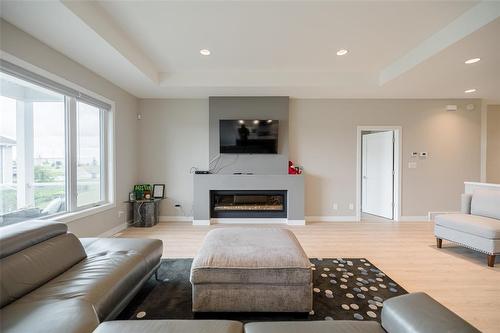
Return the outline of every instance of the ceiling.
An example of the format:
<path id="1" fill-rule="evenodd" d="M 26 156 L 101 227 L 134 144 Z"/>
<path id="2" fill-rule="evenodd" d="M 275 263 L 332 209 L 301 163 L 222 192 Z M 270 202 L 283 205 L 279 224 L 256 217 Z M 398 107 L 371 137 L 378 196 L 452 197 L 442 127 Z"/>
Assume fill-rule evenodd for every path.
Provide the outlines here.
<path id="1" fill-rule="evenodd" d="M 138 97 L 145 98 L 180 97 L 201 97 L 221 95 L 285 95 L 298 98 L 461 98 L 468 97 L 500 101 L 500 2 L 462 1 L 171 1 L 108 1 L 86 2 L 64 1 L 37 2 L 1 1 L 1 15 L 7 21 Z M 476 57 L 482 58 L 477 64 L 465 65 L 464 61 Z M 211 56 L 200 56 L 199 49 L 210 49 Z M 349 53 L 343 56 L 335 55 L 338 49 L 347 49 Z M 476 88 L 476 93 L 465 94 L 464 90 Z"/>

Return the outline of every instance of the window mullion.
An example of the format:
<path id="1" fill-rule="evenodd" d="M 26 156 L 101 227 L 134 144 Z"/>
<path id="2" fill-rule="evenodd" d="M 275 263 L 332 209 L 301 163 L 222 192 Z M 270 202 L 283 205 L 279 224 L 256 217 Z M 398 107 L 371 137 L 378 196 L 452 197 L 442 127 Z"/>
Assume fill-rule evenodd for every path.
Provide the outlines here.
<path id="1" fill-rule="evenodd" d="M 68 189 L 67 193 L 68 203 L 68 211 L 75 211 L 77 208 L 77 157 L 77 114 L 76 99 L 73 97 L 67 97 L 67 157 L 68 161 L 67 174 L 67 183 Z"/>
<path id="2" fill-rule="evenodd" d="M 104 118 L 105 112 L 101 108 L 99 114 L 100 122 L 99 120 L 100 132 L 100 189 L 100 202 L 104 202 L 107 201 L 106 188 L 107 184 L 106 179 L 107 179 L 106 170 L 105 166 L 107 165 L 106 155 L 106 145 L 107 139 L 105 136 L 105 130 L 106 126 L 105 121 L 105 116 Z"/>

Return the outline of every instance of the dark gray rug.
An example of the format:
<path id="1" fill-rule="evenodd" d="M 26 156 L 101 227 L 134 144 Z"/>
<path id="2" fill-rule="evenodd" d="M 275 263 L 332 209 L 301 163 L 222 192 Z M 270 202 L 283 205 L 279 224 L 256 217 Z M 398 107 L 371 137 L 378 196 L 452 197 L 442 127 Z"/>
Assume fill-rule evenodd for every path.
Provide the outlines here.
<path id="1" fill-rule="evenodd" d="M 237 320 L 245 322 L 254 321 L 322 320 L 371 320 L 380 321 L 380 315 L 384 300 L 389 298 L 408 293 L 402 287 L 365 259 L 355 258 L 314 258 L 310 260 L 314 267 L 313 288 L 314 286 L 313 313 L 309 314 L 279 313 L 198 313 L 194 314 L 191 310 L 191 285 L 189 281 L 189 276 L 192 259 L 164 259 L 160 265 L 159 278 L 166 280 L 158 283 L 153 276 L 124 310 L 117 319 L 222 319 Z"/>

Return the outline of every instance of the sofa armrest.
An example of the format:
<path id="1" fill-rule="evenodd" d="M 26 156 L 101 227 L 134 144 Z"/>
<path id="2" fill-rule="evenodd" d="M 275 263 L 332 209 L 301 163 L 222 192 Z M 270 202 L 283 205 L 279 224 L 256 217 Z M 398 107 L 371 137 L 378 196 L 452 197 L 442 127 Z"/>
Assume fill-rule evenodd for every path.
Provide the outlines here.
<path id="1" fill-rule="evenodd" d="M 461 196 L 461 213 L 466 214 L 471 214 L 471 210 L 472 194 L 464 193 Z"/>
<path id="2" fill-rule="evenodd" d="M 436 301 L 425 293 L 414 293 L 391 298 L 384 302 L 381 318 L 381 322 L 384 329 L 389 333 L 444 333 L 448 332 L 461 333 L 476 333 L 480 332 L 460 317 Z"/>

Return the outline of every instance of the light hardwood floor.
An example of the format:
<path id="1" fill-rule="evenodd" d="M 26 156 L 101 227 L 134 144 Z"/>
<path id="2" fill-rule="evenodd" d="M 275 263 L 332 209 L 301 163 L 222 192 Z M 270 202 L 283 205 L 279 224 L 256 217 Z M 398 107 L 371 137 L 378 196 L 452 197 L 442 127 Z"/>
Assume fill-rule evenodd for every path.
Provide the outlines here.
<path id="1" fill-rule="evenodd" d="M 499 316 L 500 312 L 500 258 L 493 269 L 486 266 L 486 256 L 444 241 L 442 249 L 437 249 L 433 232 L 433 224 L 429 222 L 332 222 L 328 223 L 309 223 L 305 226 L 280 226 L 291 229 L 298 238 L 309 257 L 337 257 L 366 258 L 410 292 L 424 291 L 455 312 L 484 332 L 500 332 Z M 165 222 L 151 228 L 130 228 L 117 235 L 118 237 L 157 238 L 164 241 L 164 258 L 172 258 L 193 257 L 201 245 L 204 235 L 211 229 L 223 227 L 238 227 L 234 225 L 192 226 L 189 222 Z M 258 228 L 276 227 L 279 225 L 251 225 Z"/>

